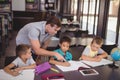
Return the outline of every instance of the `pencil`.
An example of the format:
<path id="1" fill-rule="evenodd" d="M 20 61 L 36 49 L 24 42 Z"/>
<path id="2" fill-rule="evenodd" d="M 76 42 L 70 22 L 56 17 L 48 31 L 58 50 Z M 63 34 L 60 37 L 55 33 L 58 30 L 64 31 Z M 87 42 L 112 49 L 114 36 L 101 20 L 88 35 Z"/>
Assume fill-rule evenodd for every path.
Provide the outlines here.
<path id="1" fill-rule="evenodd" d="M 49 69 L 55 72 L 59 73 L 60 72 L 56 69 L 52 68 Z"/>

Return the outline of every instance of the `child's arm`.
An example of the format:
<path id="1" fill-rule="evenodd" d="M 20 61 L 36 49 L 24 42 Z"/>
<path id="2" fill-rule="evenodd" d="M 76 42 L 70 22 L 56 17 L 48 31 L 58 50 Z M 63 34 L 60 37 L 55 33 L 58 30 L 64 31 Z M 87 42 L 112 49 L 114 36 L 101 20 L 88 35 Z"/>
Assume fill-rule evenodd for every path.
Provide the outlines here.
<path id="1" fill-rule="evenodd" d="M 82 60 L 92 61 L 96 61 L 97 62 L 101 61 L 102 58 L 97 56 L 95 57 L 90 57 L 83 54 L 81 57 Z"/>
<path id="2" fill-rule="evenodd" d="M 65 61 L 66 62 L 63 62 L 55 60 L 54 59 L 52 56 L 49 61 L 49 63 L 57 65 L 66 66 L 70 66 L 70 63 Z"/>
<path id="3" fill-rule="evenodd" d="M 27 69 L 34 69 L 36 66 L 36 64 L 32 57 L 29 59 L 29 63 L 30 62 L 28 66 L 25 66 L 21 67 L 15 69 L 18 71 L 19 71 Z"/>
<path id="4" fill-rule="evenodd" d="M 11 75 L 15 76 L 19 75 L 19 71 L 14 70 L 16 69 L 10 69 L 16 66 L 12 63 L 10 64 L 5 67 L 4 66 L 4 71 Z"/>
<path id="5" fill-rule="evenodd" d="M 105 52 L 101 53 L 103 54 L 98 55 L 98 57 L 103 58 L 109 57 L 107 56 L 109 55 Z"/>
<path id="6" fill-rule="evenodd" d="M 35 62 L 34 64 L 32 64 L 28 66 L 21 67 L 14 69 L 17 71 L 19 71 L 27 69 L 34 69 L 36 66 Z"/>

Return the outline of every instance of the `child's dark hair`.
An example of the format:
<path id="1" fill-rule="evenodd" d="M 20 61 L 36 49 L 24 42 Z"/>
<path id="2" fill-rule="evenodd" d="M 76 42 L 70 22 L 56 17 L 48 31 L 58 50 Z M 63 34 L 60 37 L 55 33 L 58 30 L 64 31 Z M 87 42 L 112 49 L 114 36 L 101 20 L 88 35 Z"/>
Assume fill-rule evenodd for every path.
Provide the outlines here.
<path id="1" fill-rule="evenodd" d="M 60 43 L 61 44 L 64 42 L 68 42 L 70 44 L 71 43 L 71 39 L 67 36 L 63 36 L 62 38 L 61 36 Z"/>
<path id="2" fill-rule="evenodd" d="M 31 48 L 29 45 L 25 44 L 21 44 L 17 46 L 16 47 L 16 54 L 17 56 L 21 56 L 22 54 L 26 54 L 27 50 Z"/>
<path id="3" fill-rule="evenodd" d="M 101 37 L 97 36 L 93 38 L 92 43 L 95 42 L 99 45 L 101 45 L 103 43 L 103 39 Z"/>

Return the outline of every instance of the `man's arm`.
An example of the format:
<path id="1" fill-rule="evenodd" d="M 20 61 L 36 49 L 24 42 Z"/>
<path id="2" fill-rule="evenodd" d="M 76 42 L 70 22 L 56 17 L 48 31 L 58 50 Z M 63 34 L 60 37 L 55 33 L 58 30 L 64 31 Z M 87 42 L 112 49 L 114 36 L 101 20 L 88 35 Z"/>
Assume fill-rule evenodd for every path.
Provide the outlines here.
<path id="1" fill-rule="evenodd" d="M 70 63 L 65 61 L 66 62 L 54 60 L 54 58 L 52 56 L 49 61 L 49 63 L 56 65 L 66 66 L 66 67 L 70 66 Z"/>
<path id="2" fill-rule="evenodd" d="M 43 46 L 41 47 L 45 49 L 48 47 L 48 46 L 51 40 L 52 39 L 49 39 L 45 41 Z"/>
<path id="3" fill-rule="evenodd" d="M 56 52 L 46 50 L 42 48 L 41 47 L 39 40 L 30 40 L 32 48 L 35 52 L 36 55 L 45 55 L 52 56 L 56 56 L 58 60 L 64 60 L 64 59 L 61 55 Z"/>

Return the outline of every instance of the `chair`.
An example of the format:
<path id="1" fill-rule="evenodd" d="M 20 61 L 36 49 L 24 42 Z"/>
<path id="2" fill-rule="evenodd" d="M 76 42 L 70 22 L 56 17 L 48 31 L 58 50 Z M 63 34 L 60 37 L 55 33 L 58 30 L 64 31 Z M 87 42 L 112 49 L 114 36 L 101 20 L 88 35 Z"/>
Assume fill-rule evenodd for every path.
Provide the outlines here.
<path id="1" fill-rule="evenodd" d="M 86 46 L 72 46 L 74 47 L 70 47 L 69 51 L 72 53 L 73 59 L 74 60 L 79 60 L 80 57 L 85 47 Z"/>
<path id="2" fill-rule="evenodd" d="M 110 55 L 112 49 L 118 46 L 116 44 L 110 45 L 105 45 L 103 44 L 101 48 L 105 51 Z"/>
<path id="3" fill-rule="evenodd" d="M 8 65 L 18 57 L 16 56 L 6 56 L 5 61 L 4 67 L 5 66 L 7 66 Z"/>

